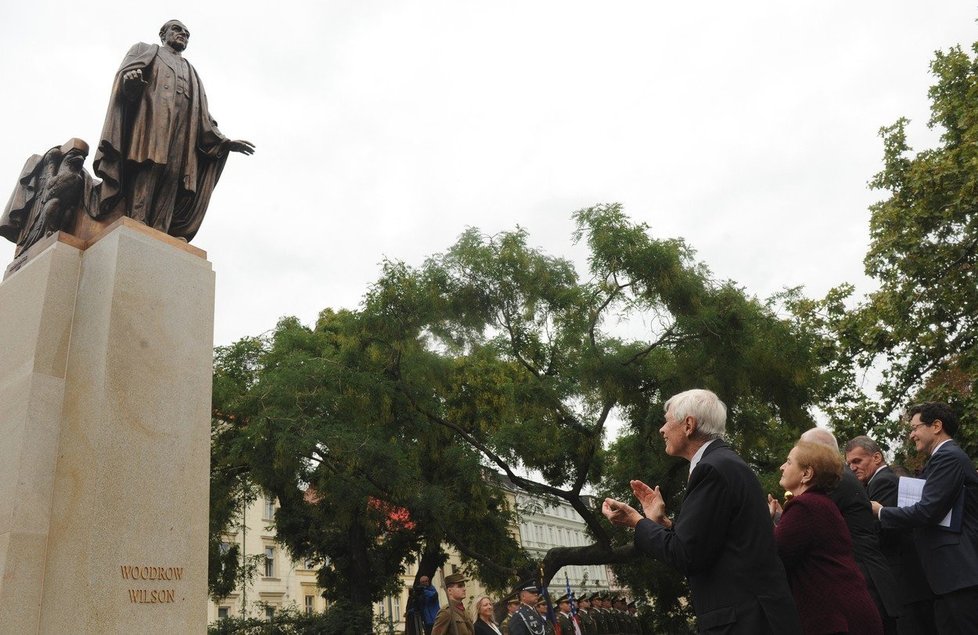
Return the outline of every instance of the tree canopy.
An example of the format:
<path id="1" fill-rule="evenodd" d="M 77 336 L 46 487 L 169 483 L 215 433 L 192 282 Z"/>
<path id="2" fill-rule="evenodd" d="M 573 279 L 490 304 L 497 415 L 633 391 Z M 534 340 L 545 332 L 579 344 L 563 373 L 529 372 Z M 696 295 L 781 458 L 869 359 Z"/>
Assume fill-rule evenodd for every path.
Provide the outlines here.
<path id="1" fill-rule="evenodd" d="M 868 433 L 884 441 L 906 438 L 895 415 L 911 401 L 929 399 L 953 402 L 971 420 L 978 412 L 973 390 L 978 367 L 978 289 L 975 268 L 978 263 L 978 71 L 978 60 L 958 47 L 937 53 L 930 67 L 937 82 L 930 88 L 931 116 L 928 126 L 941 132 L 938 147 L 914 153 L 907 139 L 908 120 L 903 118 L 881 130 L 883 142 L 883 168 L 869 184 L 887 196 L 871 207 L 870 246 L 865 259 L 866 273 L 878 283 L 878 288 L 853 306 L 853 285 L 841 285 L 819 301 L 801 301 L 796 308 L 824 337 L 823 355 L 827 370 L 825 400 L 833 425 L 843 438 Z M 978 430 L 963 426 L 960 440 L 973 456 L 978 449 Z"/>
<path id="2" fill-rule="evenodd" d="M 682 481 L 677 461 L 665 456 L 659 433 L 664 399 L 691 386 L 714 389 L 729 406 L 728 431 L 735 446 L 760 473 L 773 473 L 800 430 L 808 427 L 818 374 L 812 340 L 795 322 L 778 316 L 774 303 L 757 301 L 731 282 L 717 282 L 682 239 L 653 239 L 649 227 L 631 222 L 618 205 L 603 205 L 575 212 L 575 238 L 589 248 L 588 273 L 583 280 L 571 262 L 531 247 L 524 229 L 489 236 L 470 228 L 448 250 L 415 267 L 389 260 L 357 311 L 324 310 L 312 328 L 287 317 L 268 336 L 245 339 L 218 351 L 215 379 L 215 435 L 221 451 L 214 470 L 246 470 L 250 480 L 279 498 L 276 531 L 295 556 L 323 562 L 318 579 L 329 595 L 363 607 L 391 590 L 404 566 L 420 557 L 429 574 L 444 558 L 441 545 L 452 545 L 489 588 L 503 589 L 541 570 L 546 581 L 563 565 L 630 561 L 630 549 L 584 496 L 589 492 L 625 496 L 629 477 L 661 482 L 676 508 Z M 594 545 L 551 550 L 540 564 L 531 562 L 510 533 L 518 510 L 509 508 L 491 473 L 501 474 L 517 486 L 540 497 L 567 501 L 585 519 Z M 634 589 L 656 591 L 664 613 L 678 611 L 682 585 L 677 576 L 651 563 L 631 563 L 620 570 Z"/>
<path id="3" fill-rule="evenodd" d="M 971 421 L 978 412 L 975 383 L 978 372 L 978 58 L 956 48 L 935 55 L 931 126 L 942 132 L 938 147 L 914 153 L 907 141 L 907 119 L 882 129 L 883 167 L 870 184 L 886 196 L 872 207 L 866 271 L 880 286 L 858 301 L 851 284 L 843 284 L 816 301 L 793 290 L 762 302 L 731 281 L 716 280 L 682 239 L 656 239 L 648 226 L 631 222 L 619 205 L 600 205 L 574 213 L 574 239 L 588 248 L 587 270 L 533 247 L 521 228 L 491 236 L 470 228 L 450 248 L 417 266 L 389 260 L 357 310 L 324 310 L 313 327 L 285 317 L 271 333 L 218 349 L 215 368 L 212 535 L 225 531 L 256 486 L 281 500 L 275 528 L 294 556 L 322 563 L 318 583 L 367 621 L 370 603 L 395 589 L 398 575 L 413 561 L 428 576 L 445 561 L 444 546 L 454 546 L 477 577 L 497 591 L 541 572 L 545 583 L 565 564 L 615 563 L 617 575 L 637 593 L 653 595 L 656 626 L 666 631 L 686 624 L 683 581 L 673 570 L 631 553 L 627 533 L 607 524 L 587 495 L 629 497 L 628 480 L 638 477 L 661 486 L 671 512 L 678 510 L 685 478 L 683 463 L 665 455 L 660 434 L 664 400 L 692 386 L 713 389 L 728 406 L 727 436 L 771 492 L 776 491 L 777 467 L 801 431 L 812 425 L 811 406 L 824 408 L 840 440 L 868 432 L 885 444 L 905 437 L 894 414 L 911 399 L 949 400 Z M 508 505 L 499 477 L 544 500 L 565 500 L 583 517 L 593 545 L 551 549 L 539 563 L 521 550 L 511 531 L 522 510 Z M 234 581 L 237 553 L 216 551 L 219 539 L 212 539 L 212 593 L 226 592 Z M 972 456 L 978 451 L 978 430 L 964 425 L 958 439 Z"/>

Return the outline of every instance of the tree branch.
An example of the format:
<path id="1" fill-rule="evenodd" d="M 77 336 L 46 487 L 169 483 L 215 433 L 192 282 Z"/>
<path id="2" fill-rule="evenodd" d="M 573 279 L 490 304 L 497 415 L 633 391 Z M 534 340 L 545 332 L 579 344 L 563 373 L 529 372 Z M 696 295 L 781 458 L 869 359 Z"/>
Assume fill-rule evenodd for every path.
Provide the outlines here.
<path id="1" fill-rule="evenodd" d="M 576 547 L 555 547 L 550 549 L 545 556 L 542 564 L 543 574 L 540 584 L 546 586 L 561 567 L 572 565 L 612 564 L 629 562 L 639 556 L 633 545 L 613 547 L 593 544 L 588 546 Z"/>

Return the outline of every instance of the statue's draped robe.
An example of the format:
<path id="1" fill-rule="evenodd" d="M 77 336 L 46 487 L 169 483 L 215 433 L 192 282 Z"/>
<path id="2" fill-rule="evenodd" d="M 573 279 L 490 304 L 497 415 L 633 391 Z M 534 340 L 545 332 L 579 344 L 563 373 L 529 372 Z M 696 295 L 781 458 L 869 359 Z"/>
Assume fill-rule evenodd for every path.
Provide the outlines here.
<path id="1" fill-rule="evenodd" d="M 156 45 L 138 43 L 131 48 L 116 75 L 103 129 L 94 162 L 94 173 L 103 179 L 99 215 L 105 217 L 125 207 L 123 214 L 132 215 L 133 200 L 128 201 L 137 172 L 167 166 L 166 173 L 179 180 L 172 218 L 164 230 L 171 235 L 191 240 L 199 228 L 227 157 L 226 139 L 209 113 L 205 92 L 196 72 L 188 62 Z M 141 69 L 146 84 L 133 100 L 124 93 L 122 75 L 134 69 Z M 173 62 L 185 64 L 186 83 L 177 80 L 182 72 Z M 183 126 L 178 122 L 178 105 L 186 117 Z M 163 212 L 155 210 L 148 213 L 151 218 Z"/>

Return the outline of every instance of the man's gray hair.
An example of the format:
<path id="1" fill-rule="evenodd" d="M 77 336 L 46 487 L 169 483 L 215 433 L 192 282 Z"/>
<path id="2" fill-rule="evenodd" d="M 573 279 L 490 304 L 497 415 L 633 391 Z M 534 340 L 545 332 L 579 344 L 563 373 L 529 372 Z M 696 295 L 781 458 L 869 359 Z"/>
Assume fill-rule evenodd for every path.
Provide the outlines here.
<path id="1" fill-rule="evenodd" d="M 690 415 L 697 420 L 697 432 L 710 439 L 717 439 L 724 436 L 727 410 L 725 404 L 711 391 L 704 389 L 691 389 L 673 396 L 668 399 L 665 404 L 665 410 L 668 414 L 670 410 L 674 419 L 679 422 Z"/>
<path id="2" fill-rule="evenodd" d="M 855 448 L 857 447 L 862 449 L 871 455 L 879 453 L 883 456 L 883 452 L 879 445 L 871 437 L 864 435 L 855 437 L 846 443 L 844 450 L 847 454 Z M 885 462 L 885 455 L 884 457 L 884 464 Z"/>
<path id="3" fill-rule="evenodd" d="M 831 432 L 823 428 L 815 427 L 808 430 L 801 435 L 800 440 L 825 445 L 839 452 L 839 446 L 835 437 Z"/>

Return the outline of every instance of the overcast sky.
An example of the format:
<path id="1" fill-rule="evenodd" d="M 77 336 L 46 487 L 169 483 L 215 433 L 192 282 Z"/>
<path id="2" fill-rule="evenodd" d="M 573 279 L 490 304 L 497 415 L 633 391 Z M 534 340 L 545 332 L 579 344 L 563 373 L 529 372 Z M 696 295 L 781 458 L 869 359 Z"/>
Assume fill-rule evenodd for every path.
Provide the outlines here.
<path id="1" fill-rule="evenodd" d="M 868 235 L 868 205 L 881 196 L 865 186 L 881 166 L 880 127 L 910 117 L 910 141 L 918 150 L 935 142 L 927 127 L 933 51 L 978 40 L 978 3 L 902 0 L 709 3 L 436 0 L 312 2 L 41 2 L 0 4 L 3 142 L 0 157 L 0 186 L 12 189 L 24 159 L 77 135 L 96 147 L 114 73 L 133 42 L 157 42 L 158 29 L 168 18 L 182 19 L 192 34 L 185 56 L 198 70 L 223 133 L 256 143 L 255 156 L 231 155 L 194 245 L 206 250 L 217 273 L 215 344 L 268 331 L 282 315 L 296 315 L 308 325 L 325 306 L 355 308 L 386 257 L 418 265 L 425 256 L 445 250 L 470 225 L 491 233 L 524 226 L 533 244 L 582 262 L 582 249 L 571 244 L 571 212 L 602 202 L 621 202 L 633 220 L 648 223 L 656 237 L 685 237 L 718 278 L 735 280 L 760 298 L 793 285 L 817 296 L 842 281 L 860 282 Z M 13 244 L 1 242 L 0 261 L 12 260 Z"/>

